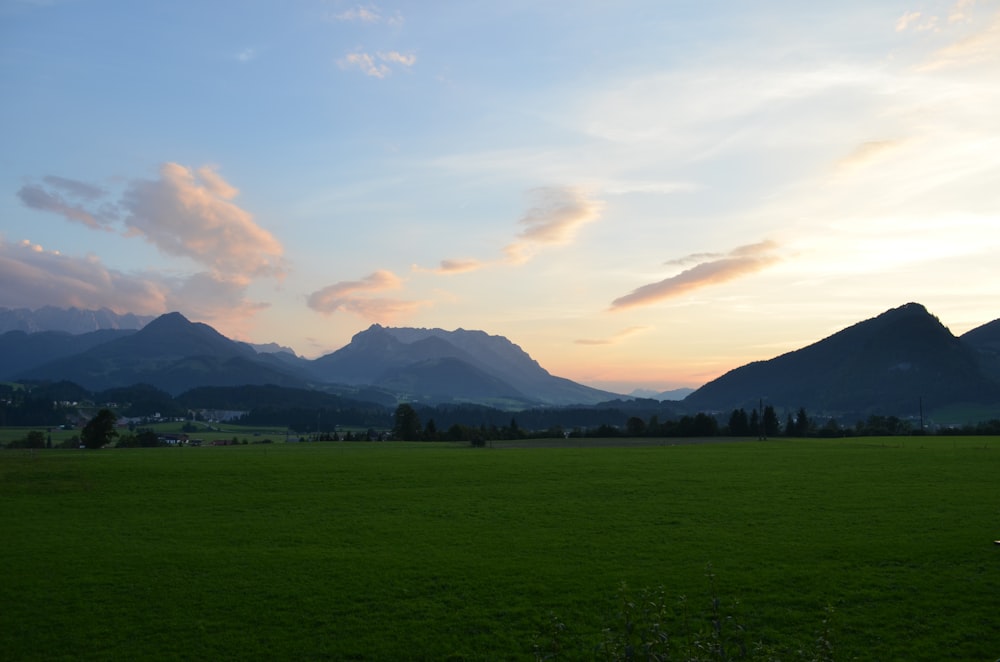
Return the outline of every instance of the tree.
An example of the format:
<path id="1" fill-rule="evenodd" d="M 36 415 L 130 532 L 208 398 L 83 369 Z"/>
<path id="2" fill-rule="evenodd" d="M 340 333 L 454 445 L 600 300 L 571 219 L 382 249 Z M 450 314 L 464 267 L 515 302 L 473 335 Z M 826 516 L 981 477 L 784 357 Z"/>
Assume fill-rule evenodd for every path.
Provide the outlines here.
<path id="1" fill-rule="evenodd" d="M 762 421 L 765 436 L 776 436 L 780 429 L 780 422 L 773 406 L 769 405 L 764 408 Z"/>
<path id="2" fill-rule="evenodd" d="M 420 439 L 422 430 L 418 414 L 412 406 L 406 403 L 397 406 L 394 416 L 393 438 L 399 440 L 404 440 L 411 441 Z"/>
<path id="3" fill-rule="evenodd" d="M 114 413 L 107 409 L 101 409 L 85 426 L 81 433 L 81 440 L 86 448 L 91 449 L 98 449 L 111 442 L 112 439 L 118 435 L 115 429 L 117 417 Z"/>
<path id="4" fill-rule="evenodd" d="M 733 410 L 730 416 L 728 426 L 730 436 L 749 436 L 751 433 L 750 425 L 746 411 L 742 408 Z"/>
<path id="5" fill-rule="evenodd" d="M 646 427 L 646 423 L 641 418 L 633 416 L 627 419 L 626 426 L 627 436 L 632 437 L 641 437 L 645 433 Z"/>
<path id="6" fill-rule="evenodd" d="M 799 409 L 796 419 L 795 426 L 796 435 L 801 437 L 809 435 L 811 423 L 807 415 L 805 408 L 804 407 Z"/>

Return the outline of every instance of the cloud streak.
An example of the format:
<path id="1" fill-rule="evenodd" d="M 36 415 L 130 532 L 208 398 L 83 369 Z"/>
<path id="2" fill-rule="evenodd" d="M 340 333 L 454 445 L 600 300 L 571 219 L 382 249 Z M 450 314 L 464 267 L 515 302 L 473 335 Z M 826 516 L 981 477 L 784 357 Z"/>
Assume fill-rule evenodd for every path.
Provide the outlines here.
<path id="1" fill-rule="evenodd" d="M 359 280 L 351 281 L 342 281 L 313 292 L 307 299 L 307 305 L 312 309 L 325 315 L 341 312 L 350 312 L 372 321 L 389 321 L 416 311 L 428 303 L 420 301 L 409 301 L 391 298 L 375 297 L 370 295 L 401 289 L 403 280 L 389 270 L 378 270 Z"/>
<path id="2" fill-rule="evenodd" d="M 89 210 L 79 203 L 67 201 L 65 194 L 91 203 L 104 194 L 102 190 L 85 183 L 54 176 L 48 176 L 43 180 L 50 188 L 35 184 L 27 184 L 17 191 L 17 195 L 23 204 L 32 209 L 53 213 L 96 230 L 111 230 L 110 219 L 101 213 Z"/>
<path id="3" fill-rule="evenodd" d="M 618 310 L 652 304 L 670 298 L 681 296 L 695 290 L 712 285 L 733 280 L 759 271 L 777 262 L 782 258 L 775 253 L 777 246 L 773 241 L 764 241 L 759 243 L 739 247 L 720 257 L 701 262 L 677 275 L 637 288 L 630 293 L 614 300 L 611 304 L 611 310 Z"/>
<path id="4" fill-rule="evenodd" d="M 476 271 L 488 265 L 480 260 L 472 259 L 443 259 L 437 268 L 424 268 L 417 265 L 413 265 L 413 270 L 419 272 L 428 272 L 443 275 L 451 275 Z"/>
<path id="5" fill-rule="evenodd" d="M 347 54 L 337 62 L 341 69 L 358 69 L 368 76 L 383 79 L 392 73 L 393 69 L 390 65 L 408 68 L 413 66 L 416 62 L 416 56 L 412 54 L 406 54 L 395 51 L 379 52 L 374 55 L 364 52 L 356 52 Z"/>
<path id="6" fill-rule="evenodd" d="M 623 330 L 615 334 L 609 338 L 597 339 L 580 339 L 574 340 L 574 344 L 593 346 L 612 345 L 620 342 L 628 337 L 642 332 L 650 328 L 646 326 L 634 326 Z"/>
<path id="7" fill-rule="evenodd" d="M 360 5 L 335 14 L 329 15 L 331 19 L 338 22 L 357 22 L 371 24 L 385 23 L 394 26 L 400 26 L 404 21 L 402 14 L 398 11 L 388 16 L 384 14 L 382 9 L 373 4 L 368 5 Z"/>

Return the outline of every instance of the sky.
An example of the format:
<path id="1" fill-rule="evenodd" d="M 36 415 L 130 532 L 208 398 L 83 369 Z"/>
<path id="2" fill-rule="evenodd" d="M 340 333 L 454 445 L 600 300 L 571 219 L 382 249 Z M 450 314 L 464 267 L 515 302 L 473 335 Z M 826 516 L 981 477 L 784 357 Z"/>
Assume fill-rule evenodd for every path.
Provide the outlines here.
<path id="1" fill-rule="evenodd" d="M 621 393 L 698 386 L 748 362 L 773 358 L 908 302 L 922 303 L 958 336 L 1000 315 L 1000 0 L 791 2 L 620 0 L 466 2 L 202 1 L 0 0 L 0 307 L 33 309 L 48 305 L 156 315 L 175 310 L 240 341 L 281 343 L 310 358 L 334 351 L 370 325 L 477 329 L 509 338 L 555 375 Z"/>

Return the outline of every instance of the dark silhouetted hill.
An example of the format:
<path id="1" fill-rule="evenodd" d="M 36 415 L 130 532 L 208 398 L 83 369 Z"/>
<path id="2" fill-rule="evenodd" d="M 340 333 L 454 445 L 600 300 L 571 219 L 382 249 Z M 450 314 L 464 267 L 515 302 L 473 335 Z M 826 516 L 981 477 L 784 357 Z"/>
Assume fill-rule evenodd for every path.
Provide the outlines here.
<path id="1" fill-rule="evenodd" d="M 233 386 L 245 384 L 275 384 L 291 386 L 305 386 L 306 380 L 290 370 L 281 370 L 280 364 L 258 361 L 256 352 L 249 345 L 232 341 L 205 324 L 191 322 L 179 313 L 169 313 L 154 320 L 139 331 L 93 347 L 80 353 L 55 360 L 22 372 L 19 377 L 34 379 L 69 380 L 91 390 L 98 391 L 140 383 L 147 383 L 174 395 L 198 386 Z"/>
<path id="2" fill-rule="evenodd" d="M 803 407 L 811 411 L 832 414 L 890 412 L 901 415 L 918 412 L 922 400 L 926 406 L 938 407 L 956 403 L 993 402 L 1000 400 L 1000 386 L 986 376 L 976 350 L 956 337 L 920 304 L 910 303 L 854 325 L 812 345 L 765 361 L 755 362 L 733 370 L 702 387 L 683 400 L 687 409 L 723 411 L 739 407 L 755 407 L 761 397 L 772 406 L 791 409 Z"/>

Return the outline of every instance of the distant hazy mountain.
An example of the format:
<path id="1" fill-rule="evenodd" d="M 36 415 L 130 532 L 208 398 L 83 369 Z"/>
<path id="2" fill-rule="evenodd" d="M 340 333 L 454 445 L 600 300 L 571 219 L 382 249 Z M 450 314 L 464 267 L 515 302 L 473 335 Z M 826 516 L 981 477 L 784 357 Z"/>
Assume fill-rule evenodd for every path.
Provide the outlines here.
<path id="1" fill-rule="evenodd" d="M 755 362 L 735 369 L 698 389 L 684 400 L 685 407 L 696 410 L 725 410 L 740 407 L 752 407 L 762 398 L 769 404 L 781 408 L 804 407 L 813 412 L 840 413 L 891 412 L 899 415 L 917 412 L 921 401 L 930 408 L 964 402 L 1000 402 L 1000 385 L 988 377 L 977 351 L 969 344 L 958 339 L 920 304 L 911 303 L 850 327 L 814 344 L 767 361 Z"/>
<path id="2" fill-rule="evenodd" d="M 354 336 L 350 344 L 313 362 L 313 374 L 325 381 L 352 384 L 367 384 L 404 391 L 413 395 L 451 393 L 456 400 L 463 400 L 466 394 L 477 394 L 475 400 L 507 400 L 513 403 L 561 405 L 568 404 L 593 404 L 613 398 L 615 394 L 588 387 L 551 375 L 518 346 L 501 336 L 492 336 L 480 331 L 403 328 L 386 328 L 376 324 Z M 459 380 L 463 388 L 449 386 Z"/>
<path id="3" fill-rule="evenodd" d="M 250 345 L 258 354 L 268 354 L 285 353 L 297 356 L 292 348 L 284 346 L 271 342 L 272 343 L 258 344 L 250 343 Z"/>
<path id="4" fill-rule="evenodd" d="M 59 331 L 71 334 L 82 334 L 105 329 L 125 329 L 138 330 L 153 320 L 156 317 L 127 314 L 119 315 L 108 309 L 86 310 L 75 308 L 64 309 L 48 306 L 37 309 L 12 309 L 0 307 L 0 333 L 15 330 L 31 333 L 46 331 Z"/>
<path id="5" fill-rule="evenodd" d="M 695 389 L 687 387 L 663 391 L 657 391 L 650 389 L 635 389 L 629 394 L 634 397 L 659 400 L 680 401 L 695 391 Z"/>

